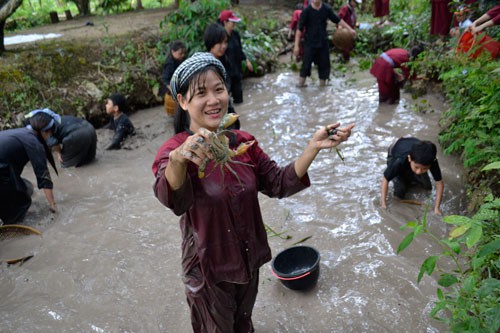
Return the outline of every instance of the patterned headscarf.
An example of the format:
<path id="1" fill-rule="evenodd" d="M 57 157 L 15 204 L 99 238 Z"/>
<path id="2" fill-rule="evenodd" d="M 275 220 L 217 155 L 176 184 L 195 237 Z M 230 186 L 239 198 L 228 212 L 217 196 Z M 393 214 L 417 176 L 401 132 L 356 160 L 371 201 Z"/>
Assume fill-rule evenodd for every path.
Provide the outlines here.
<path id="1" fill-rule="evenodd" d="M 225 81 L 227 80 L 227 75 L 223 65 L 219 60 L 214 57 L 211 53 L 207 52 L 196 52 L 189 58 L 182 62 L 179 66 L 175 71 L 170 82 L 171 90 L 175 100 L 178 92 L 182 86 L 188 82 L 193 76 L 195 74 L 206 67 L 212 65 L 216 67 L 221 73 Z"/>

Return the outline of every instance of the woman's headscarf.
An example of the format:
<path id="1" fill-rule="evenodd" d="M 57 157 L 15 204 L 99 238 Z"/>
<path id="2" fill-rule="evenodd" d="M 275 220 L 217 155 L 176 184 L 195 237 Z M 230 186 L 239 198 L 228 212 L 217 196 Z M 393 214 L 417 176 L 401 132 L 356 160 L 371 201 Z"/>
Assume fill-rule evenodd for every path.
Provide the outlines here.
<path id="1" fill-rule="evenodd" d="M 227 81 L 227 75 L 223 65 L 219 60 L 214 57 L 211 53 L 207 52 L 196 52 L 189 58 L 180 64 L 178 68 L 175 71 L 170 82 L 171 90 L 175 100 L 178 93 L 181 89 L 182 86 L 189 82 L 192 77 L 198 72 L 208 66 L 212 65 L 216 67 L 221 73 L 223 75 L 224 81 Z"/>
<path id="2" fill-rule="evenodd" d="M 47 108 L 34 110 L 24 116 L 28 123 L 27 127 L 34 130 L 38 132 L 44 132 L 50 130 L 54 126 L 55 122 L 61 123 L 61 116 Z M 34 117 L 34 116 L 38 115 L 40 116 L 41 113 L 48 116 L 50 117 L 43 116 L 41 117 Z"/>
<path id="3" fill-rule="evenodd" d="M 45 149 L 46 157 L 58 176 L 58 173 L 54 159 L 51 151 L 46 142 L 42 137 L 41 132 L 45 132 L 49 130 L 54 126 L 56 122 L 61 124 L 61 117 L 57 114 L 51 110 L 46 108 L 32 111 L 25 116 L 27 123 L 26 127 L 36 132 L 38 140 L 42 143 Z"/>

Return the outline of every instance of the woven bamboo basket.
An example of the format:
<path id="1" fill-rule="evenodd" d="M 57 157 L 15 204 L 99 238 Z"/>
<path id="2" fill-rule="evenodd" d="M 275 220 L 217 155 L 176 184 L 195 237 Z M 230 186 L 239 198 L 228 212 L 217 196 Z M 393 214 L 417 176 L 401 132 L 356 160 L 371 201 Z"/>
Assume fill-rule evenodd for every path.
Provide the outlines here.
<path id="1" fill-rule="evenodd" d="M 165 94 L 164 101 L 165 112 L 170 116 L 174 116 L 175 113 L 176 103 L 173 99 L 171 95 L 167 94 Z"/>
<path id="2" fill-rule="evenodd" d="M 15 253 L 14 255 L 10 253 L 4 256 L 2 249 L 5 250 L 4 246 L 5 247 L 11 244 L 22 239 L 28 236 L 37 236 L 41 238 L 42 233 L 34 228 L 28 226 L 20 225 L 5 225 L 0 227 L 0 263 L 5 262 L 9 264 L 13 264 L 26 261 L 33 256 L 32 254 L 20 253 L 19 254 Z"/>

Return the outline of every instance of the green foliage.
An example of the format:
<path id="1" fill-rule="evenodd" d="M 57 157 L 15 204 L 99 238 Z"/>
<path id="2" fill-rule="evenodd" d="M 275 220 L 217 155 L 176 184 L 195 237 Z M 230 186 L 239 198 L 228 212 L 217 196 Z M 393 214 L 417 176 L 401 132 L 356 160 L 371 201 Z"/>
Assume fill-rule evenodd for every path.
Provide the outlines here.
<path id="1" fill-rule="evenodd" d="M 469 167 L 473 166 L 480 167 L 499 160 L 500 144 L 500 96 L 500 76 L 499 61 L 491 61 L 484 57 L 475 61 L 465 61 L 455 60 L 451 69 L 439 75 L 443 81 L 446 94 L 449 100 L 450 109 L 443 114 L 443 120 L 450 125 L 445 126 L 439 138 L 441 143 L 446 147 L 445 153 L 460 153 L 464 161 L 464 166 Z"/>
<path id="2" fill-rule="evenodd" d="M 168 52 L 168 46 L 170 42 L 177 40 L 183 41 L 186 46 L 189 55 L 199 51 L 205 51 L 203 36 L 205 29 L 209 24 L 216 22 L 220 12 L 229 7 L 231 1 L 225 0 L 200 0 L 192 3 L 189 1 L 182 1 L 178 9 L 169 15 L 161 22 L 160 27 L 163 39 L 157 47 L 164 52 Z"/>
<path id="3" fill-rule="evenodd" d="M 397 250 L 398 254 L 405 250 L 417 236 L 427 235 L 437 242 L 443 249 L 441 254 L 427 257 L 421 265 L 417 279 L 419 283 L 425 274 L 430 276 L 436 271 L 440 272 L 438 283 L 437 295 L 438 299 L 430 313 L 432 317 L 448 324 L 452 332 L 487 332 L 496 333 L 500 328 L 500 227 L 500 198 L 494 199 L 491 195 L 486 198 L 485 202 L 471 218 L 457 215 L 445 216 L 442 221 L 453 226 L 448 238 L 440 239 L 430 231 L 427 219 L 428 206 L 422 220 L 411 221 L 401 228 L 413 230 L 402 240 Z M 450 259 L 455 265 L 454 269 L 445 270 L 438 265 L 440 259 Z"/>

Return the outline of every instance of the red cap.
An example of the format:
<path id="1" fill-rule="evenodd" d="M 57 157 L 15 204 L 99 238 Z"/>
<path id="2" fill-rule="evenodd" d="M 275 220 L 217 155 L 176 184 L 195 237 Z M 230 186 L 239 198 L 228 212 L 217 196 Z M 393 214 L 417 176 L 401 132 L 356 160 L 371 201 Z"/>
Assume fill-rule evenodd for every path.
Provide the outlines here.
<path id="1" fill-rule="evenodd" d="M 235 22 L 240 22 L 241 20 L 240 18 L 236 17 L 232 11 L 230 10 L 225 10 L 221 12 L 219 16 L 219 20 L 222 22 L 228 21 Z"/>

